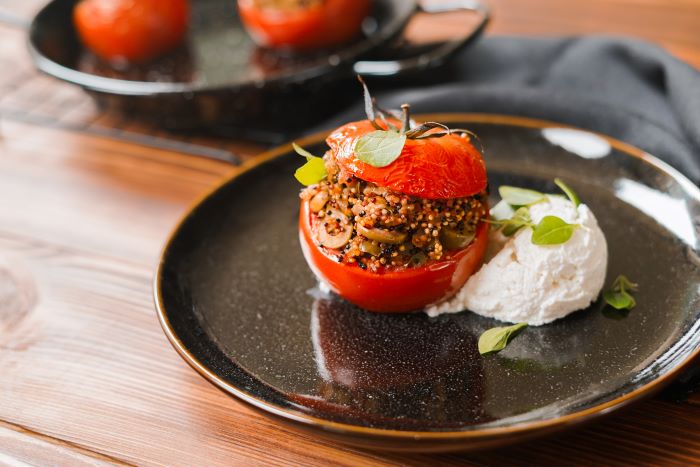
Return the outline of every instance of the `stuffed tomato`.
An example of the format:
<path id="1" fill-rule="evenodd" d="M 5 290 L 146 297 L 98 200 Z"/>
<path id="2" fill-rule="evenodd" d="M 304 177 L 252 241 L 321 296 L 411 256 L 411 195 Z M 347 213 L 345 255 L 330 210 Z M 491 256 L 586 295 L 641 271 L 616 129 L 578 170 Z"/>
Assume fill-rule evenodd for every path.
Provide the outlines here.
<path id="1" fill-rule="evenodd" d="M 488 228 L 487 180 L 484 162 L 466 130 L 454 130 L 434 122 L 415 124 L 410 118 L 406 104 L 402 115 L 376 109 L 368 99 L 368 120 L 346 124 L 333 132 L 326 140 L 330 148 L 322 158 L 317 158 L 297 147 L 298 151 L 307 157 L 307 164 L 297 171 L 297 178 L 308 186 L 302 191 L 299 225 L 301 243 L 305 258 L 318 279 L 328 285 L 331 290 L 357 306 L 376 312 L 408 312 L 441 302 L 454 294 L 480 265 L 487 246 Z"/>

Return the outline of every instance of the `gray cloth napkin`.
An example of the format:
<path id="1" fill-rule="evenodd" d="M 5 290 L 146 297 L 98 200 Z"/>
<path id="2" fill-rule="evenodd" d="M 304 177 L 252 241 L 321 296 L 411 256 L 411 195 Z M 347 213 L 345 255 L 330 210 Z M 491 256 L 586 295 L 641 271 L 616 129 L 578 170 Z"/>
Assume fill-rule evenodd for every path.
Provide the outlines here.
<path id="1" fill-rule="evenodd" d="M 410 102 L 415 112 L 485 112 L 517 115 L 556 121 L 588 129 L 612 136 L 641 148 L 674 166 L 698 184 L 700 180 L 700 72 L 670 55 L 658 46 L 632 39 L 603 37 L 558 38 L 487 37 L 481 40 L 460 54 L 448 67 L 411 78 L 398 78 L 389 82 L 371 81 L 370 85 L 383 106 L 397 108 L 402 102 Z M 329 127 L 363 115 L 360 102 L 324 126 Z"/>

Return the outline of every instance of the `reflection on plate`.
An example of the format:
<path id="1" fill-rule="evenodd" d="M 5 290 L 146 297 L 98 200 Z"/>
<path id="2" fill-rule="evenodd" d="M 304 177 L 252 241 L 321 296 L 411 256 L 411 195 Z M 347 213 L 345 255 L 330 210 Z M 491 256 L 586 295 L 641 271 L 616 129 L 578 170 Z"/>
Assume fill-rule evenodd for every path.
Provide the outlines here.
<path id="1" fill-rule="evenodd" d="M 316 294 L 311 315 L 311 334 L 318 372 L 322 379 L 319 386 L 320 397 L 308 398 L 301 396 L 295 400 L 300 404 L 337 411 L 341 415 L 348 413 L 376 419 L 376 423 L 395 424 L 395 428 L 405 428 L 407 422 L 418 426 L 461 427 L 466 419 L 475 424 L 489 419 L 483 412 L 484 375 L 477 347 L 478 329 L 469 323 L 470 314 L 461 315 L 468 320 L 443 319 L 433 320 L 422 314 L 391 315 L 368 313 L 349 304 L 336 296 Z"/>
<path id="2" fill-rule="evenodd" d="M 267 154 L 266 161 L 222 185 L 189 212 L 167 245 L 156 278 L 156 303 L 166 334 L 183 357 L 214 384 L 268 413 L 330 437 L 361 446 L 413 451 L 471 449 L 509 443 L 594 417 L 643 396 L 667 381 L 696 353 L 700 342 L 700 265 L 697 221 L 700 217 L 700 194 L 695 186 L 666 165 L 637 150 L 613 140 L 579 131 L 565 145 L 552 139 L 554 124 L 510 117 L 449 114 L 429 116 L 433 120 L 475 130 L 485 144 L 492 192 L 502 184 L 531 187 L 544 192 L 554 192 L 553 177 L 563 177 L 594 211 L 607 238 L 610 252 L 608 279 L 625 272 L 639 282 L 638 306 L 626 315 L 609 315 L 602 300 L 553 324 L 526 330 L 499 354 L 483 357 L 475 350 L 479 333 L 499 323 L 470 313 L 429 318 L 423 314 L 389 316 L 369 314 L 317 289 L 300 251 L 297 232 L 298 186 L 292 175 L 299 161 L 288 146 Z M 571 145 L 601 140 L 610 146 L 606 155 L 587 157 L 591 152 Z M 312 151 L 323 152 L 322 135 L 299 142 Z"/>

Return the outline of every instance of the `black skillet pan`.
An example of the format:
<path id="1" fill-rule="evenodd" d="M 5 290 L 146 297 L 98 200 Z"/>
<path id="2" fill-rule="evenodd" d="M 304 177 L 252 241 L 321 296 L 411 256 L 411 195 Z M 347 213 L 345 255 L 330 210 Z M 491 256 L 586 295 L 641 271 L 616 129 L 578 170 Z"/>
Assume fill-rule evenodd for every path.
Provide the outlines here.
<path id="1" fill-rule="evenodd" d="M 169 128 L 240 127 L 292 132 L 322 119 L 356 96 L 341 91 L 354 75 L 396 77 L 442 65 L 463 47 L 480 35 L 489 19 L 488 9 L 477 0 L 459 0 L 436 6 L 419 5 L 417 0 L 375 0 L 372 14 L 364 21 L 362 35 L 355 42 L 338 49 L 305 56 L 285 56 L 257 48 L 245 32 L 235 10 L 234 0 L 193 0 L 190 32 L 185 44 L 167 56 L 145 66 L 116 70 L 104 64 L 82 46 L 73 27 L 72 11 L 77 0 L 53 0 L 37 14 L 30 27 L 30 49 L 37 68 L 50 75 L 81 86 L 94 94 L 100 104 Z M 410 19 L 419 12 L 436 14 L 465 9 L 479 16 L 475 26 L 465 25 L 465 34 L 460 37 L 410 50 L 389 48 L 399 37 Z"/>

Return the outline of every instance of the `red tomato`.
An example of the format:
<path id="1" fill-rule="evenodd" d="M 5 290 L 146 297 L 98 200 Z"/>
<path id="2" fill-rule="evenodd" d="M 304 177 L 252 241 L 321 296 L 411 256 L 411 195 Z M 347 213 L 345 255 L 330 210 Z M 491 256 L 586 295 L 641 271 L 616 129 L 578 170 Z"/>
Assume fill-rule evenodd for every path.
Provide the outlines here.
<path id="1" fill-rule="evenodd" d="M 408 139 L 399 158 L 389 165 L 381 168 L 374 167 L 358 159 L 353 152 L 355 139 L 376 130 L 367 119 L 347 124 L 334 131 L 326 140 L 341 167 L 348 172 L 361 179 L 395 191 L 428 199 L 443 199 L 465 197 L 482 192 L 487 187 L 487 175 L 485 165 L 479 151 L 466 139 L 454 134 L 436 138 L 418 140 Z"/>
<path id="2" fill-rule="evenodd" d="M 186 32 L 189 18 L 189 5 L 187 0 L 81 0 L 74 9 L 74 22 L 82 42 L 98 56 L 108 61 L 124 60 L 135 63 L 147 61 L 176 47 L 182 40 Z"/>
<path id="3" fill-rule="evenodd" d="M 378 312 L 402 312 L 418 310 L 448 298 L 456 293 L 479 266 L 487 247 L 489 225 L 483 222 L 478 225 L 475 239 L 464 249 L 446 252 L 443 258 L 420 267 L 406 268 L 390 268 L 377 272 L 362 269 L 356 264 L 337 262 L 337 252 L 317 245 L 314 240 L 317 227 L 307 202 L 303 201 L 301 205 L 300 220 L 300 241 L 304 255 L 313 272 L 330 286 L 332 290 L 350 302 L 367 310 Z"/>
<path id="4" fill-rule="evenodd" d="M 309 49 L 329 47 L 347 42 L 359 33 L 362 21 L 369 15 L 371 0 L 323 0 L 308 7 L 288 8 L 258 7 L 255 0 L 238 0 L 239 15 L 254 41 L 260 46 L 272 48 Z"/>

